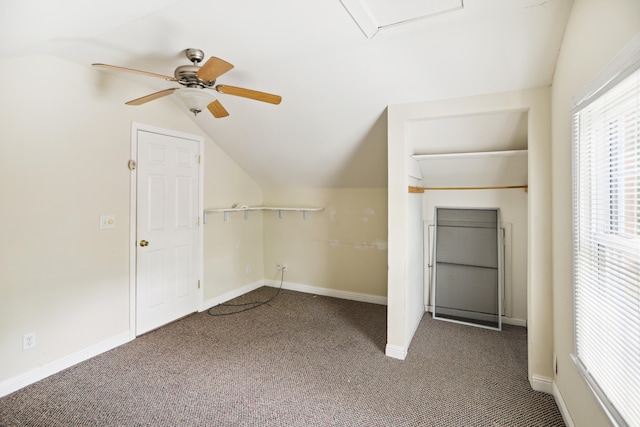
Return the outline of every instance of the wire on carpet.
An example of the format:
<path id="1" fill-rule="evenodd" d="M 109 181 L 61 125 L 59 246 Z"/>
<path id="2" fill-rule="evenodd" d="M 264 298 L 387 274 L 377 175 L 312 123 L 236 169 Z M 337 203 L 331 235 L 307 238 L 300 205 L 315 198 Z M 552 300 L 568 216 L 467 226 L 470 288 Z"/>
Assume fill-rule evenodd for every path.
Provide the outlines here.
<path id="1" fill-rule="evenodd" d="M 275 299 L 279 294 L 282 289 L 284 276 L 284 268 L 281 271 L 281 282 L 275 294 L 270 298 L 264 301 L 257 301 L 245 303 L 239 303 L 235 304 L 229 303 L 222 303 L 209 309 L 207 312 L 210 315 L 215 317 L 219 316 L 223 316 L 236 314 L 244 312 L 261 306 L 267 304 Z M 223 313 L 212 313 L 212 310 L 218 307 L 245 307 L 245 308 L 231 312 Z"/>

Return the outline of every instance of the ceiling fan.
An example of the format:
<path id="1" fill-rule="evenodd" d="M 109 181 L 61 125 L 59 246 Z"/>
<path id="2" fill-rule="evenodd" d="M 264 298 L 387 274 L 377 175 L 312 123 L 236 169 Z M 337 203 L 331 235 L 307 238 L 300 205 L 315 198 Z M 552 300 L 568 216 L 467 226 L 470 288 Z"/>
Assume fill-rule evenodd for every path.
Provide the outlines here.
<path id="1" fill-rule="evenodd" d="M 280 96 L 239 87 L 219 84 L 215 85 L 217 78 L 232 69 L 233 65 L 221 59 L 212 57 L 201 66 L 197 65 L 204 59 L 204 52 L 199 49 L 185 49 L 185 55 L 191 61 L 193 65 L 183 65 L 176 68 L 173 77 L 160 74 L 105 64 L 97 63 L 91 64 L 96 67 L 120 71 L 130 72 L 162 79 L 179 83 L 183 88 L 176 87 L 163 90 L 126 102 L 126 105 L 140 105 L 171 94 L 175 92 L 183 101 L 195 116 L 206 107 L 214 117 L 221 118 L 230 115 L 219 101 L 213 97 L 207 89 L 212 89 L 220 93 L 237 96 L 278 105 L 283 100 Z"/>

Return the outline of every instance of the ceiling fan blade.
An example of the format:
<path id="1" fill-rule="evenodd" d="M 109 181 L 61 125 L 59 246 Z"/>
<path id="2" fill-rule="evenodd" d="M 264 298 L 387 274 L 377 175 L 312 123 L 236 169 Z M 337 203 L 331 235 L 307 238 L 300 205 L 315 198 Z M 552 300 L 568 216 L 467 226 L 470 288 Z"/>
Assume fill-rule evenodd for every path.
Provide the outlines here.
<path id="1" fill-rule="evenodd" d="M 282 100 L 281 96 L 271 94 L 248 89 L 237 87 L 225 85 L 219 85 L 214 88 L 220 93 L 243 97 L 256 100 L 273 104 L 280 104 L 281 100 Z"/>
<path id="2" fill-rule="evenodd" d="M 202 80 L 209 81 L 213 81 L 223 74 L 234 68 L 233 65 L 219 58 L 215 57 L 211 57 L 196 73 L 197 77 Z"/>
<path id="3" fill-rule="evenodd" d="M 159 98 L 172 94 L 177 88 L 172 88 L 164 90 L 129 101 L 124 104 L 128 105 L 140 105 Z"/>
<path id="4" fill-rule="evenodd" d="M 119 71 L 123 71 L 128 72 L 139 74 L 152 77 L 161 78 L 168 81 L 178 81 L 175 77 L 168 76 L 155 73 L 149 72 L 133 69 L 122 67 L 99 63 L 95 63 L 91 66 Z"/>
<path id="5" fill-rule="evenodd" d="M 219 100 L 214 100 L 214 101 L 208 104 L 207 107 L 208 109 L 215 118 L 220 118 L 225 117 L 229 115 L 228 111 L 223 107 Z"/>

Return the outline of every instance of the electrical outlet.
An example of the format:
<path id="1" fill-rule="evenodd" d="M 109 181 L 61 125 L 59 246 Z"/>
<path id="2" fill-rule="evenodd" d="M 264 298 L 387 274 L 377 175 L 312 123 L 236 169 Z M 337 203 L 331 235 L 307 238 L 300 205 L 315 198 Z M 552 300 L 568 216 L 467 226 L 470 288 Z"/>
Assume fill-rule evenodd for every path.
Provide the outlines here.
<path id="1" fill-rule="evenodd" d="M 30 333 L 28 334 L 23 335 L 23 351 L 27 350 L 36 346 L 36 337 L 35 333 Z"/>
<path id="2" fill-rule="evenodd" d="M 277 263 L 277 270 L 280 271 L 287 271 L 287 263 Z"/>

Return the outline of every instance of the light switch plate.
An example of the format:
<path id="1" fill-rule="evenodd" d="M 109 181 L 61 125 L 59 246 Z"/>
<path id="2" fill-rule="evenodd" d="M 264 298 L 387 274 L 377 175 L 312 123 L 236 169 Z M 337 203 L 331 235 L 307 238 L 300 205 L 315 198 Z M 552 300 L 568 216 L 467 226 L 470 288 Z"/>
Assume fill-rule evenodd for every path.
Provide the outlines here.
<path id="1" fill-rule="evenodd" d="M 100 216 L 100 229 L 102 230 L 107 229 L 111 229 L 115 228 L 116 225 L 115 220 L 115 215 L 111 214 L 107 215 L 104 215 Z"/>

